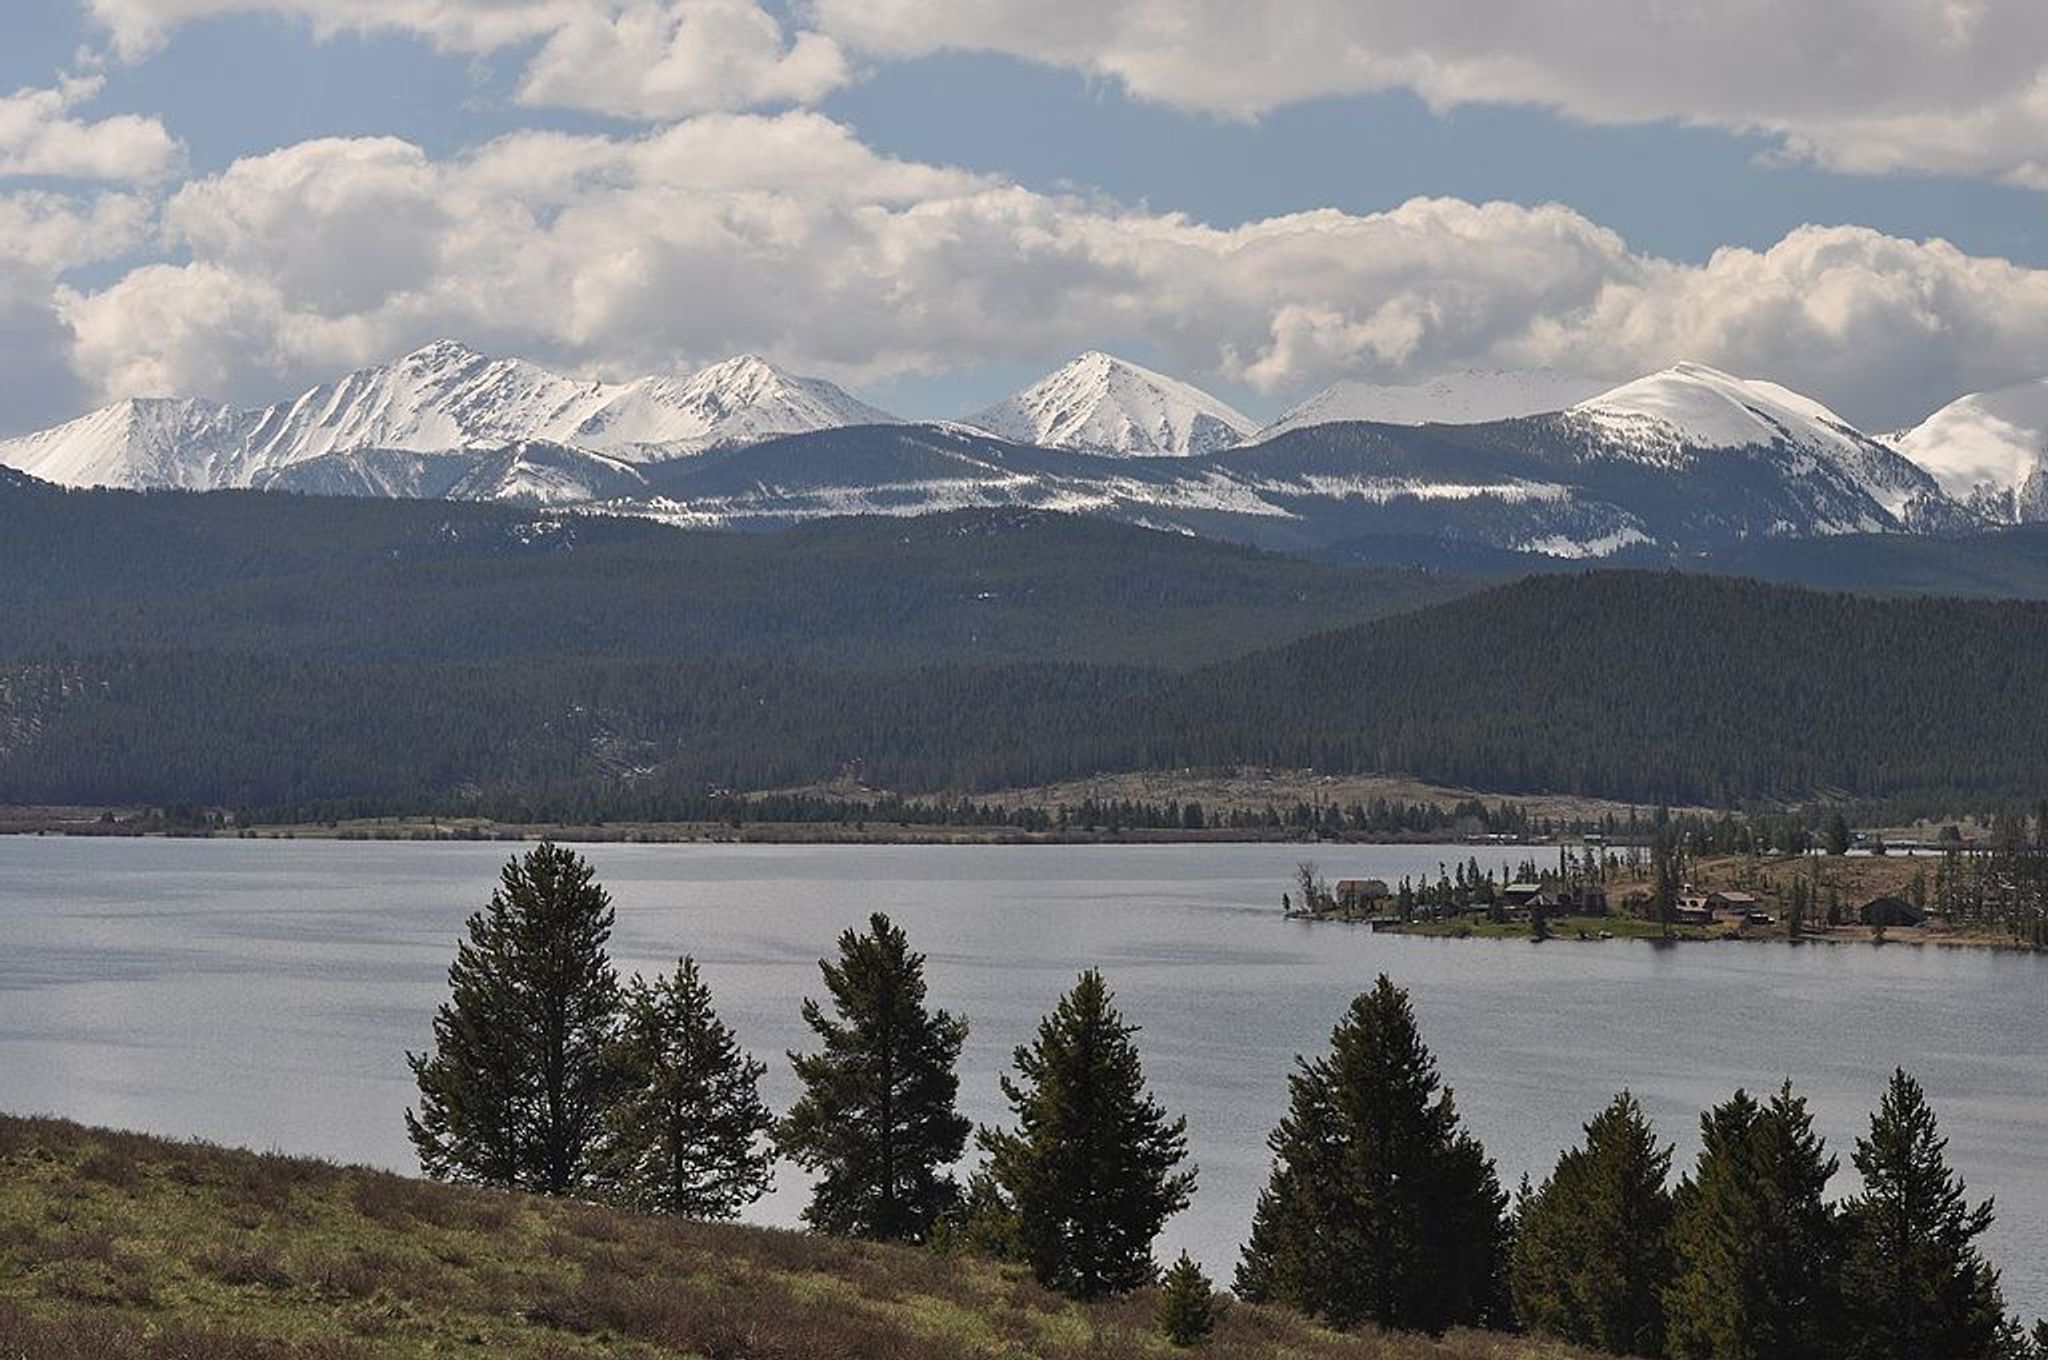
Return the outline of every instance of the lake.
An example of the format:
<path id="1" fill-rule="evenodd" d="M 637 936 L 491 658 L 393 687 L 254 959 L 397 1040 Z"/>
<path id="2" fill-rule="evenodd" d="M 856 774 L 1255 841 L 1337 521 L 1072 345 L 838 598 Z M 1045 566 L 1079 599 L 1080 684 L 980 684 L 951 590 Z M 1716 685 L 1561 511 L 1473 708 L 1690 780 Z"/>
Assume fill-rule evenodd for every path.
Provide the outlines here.
<path id="1" fill-rule="evenodd" d="M 1201 1180 L 1194 1206 L 1167 1227 L 1162 1256 L 1186 1246 L 1226 1280 L 1268 1166 L 1264 1138 L 1280 1114 L 1293 1055 L 1321 1050 L 1344 1005 L 1382 971 L 1412 992 L 1425 1037 L 1510 1190 L 1524 1172 L 1538 1177 L 1616 1090 L 1630 1086 L 1689 1165 L 1700 1110 L 1741 1085 L 1765 1090 L 1788 1076 L 1810 1099 L 1851 1190 L 1848 1155 L 1895 1064 L 1926 1085 L 1973 1195 L 1996 1194 L 2000 1214 L 1988 1251 L 2005 1272 L 2007 1299 L 2030 1320 L 2048 1307 L 2048 959 L 1996 951 L 1894 947 L 1423 940 L 1281 919 L 1277 903 L 1303 850 L 1289 846 L 963 847 L 673 845 L 587 847 L 619 910 L 612 952 L 623 972 L 657 970 L 692 952 L 741 1040 L 771 1065 L 766 1095 L 781 1110 L 794 1095 L 784 1050 L 810 1045 L 797 1013 L 839 931 L 886 909 L 927 955 L 932 1000 L 973 1021 L 962 1073 L 962 1105 L 978 1121 L 1004 1117 L 996 1076 L 1082 966 L 1101 966 L 1138 1036 L 1154 1093 L 1187 1118 Z M 415 1170 L 399 1117 L 414 1094 L 404 1054 L 426 1046 L 456 937 L 514 847 L 487 844 L 108 840 L 0 837 L 0 1108 Z M 1464 847 L 1323 847 L 1313 852 L 1328 876 L 1400 878 L 1473 853 Z M 788 1167 L 752 1218 L 792 1224 L 805 1188 Z"/>

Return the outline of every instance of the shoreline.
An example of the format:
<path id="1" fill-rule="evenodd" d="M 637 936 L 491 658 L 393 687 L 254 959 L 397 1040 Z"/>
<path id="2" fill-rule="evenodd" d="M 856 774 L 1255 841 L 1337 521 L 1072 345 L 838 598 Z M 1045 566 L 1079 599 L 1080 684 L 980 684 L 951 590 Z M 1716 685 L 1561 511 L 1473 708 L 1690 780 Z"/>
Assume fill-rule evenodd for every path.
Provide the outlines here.
<path id="1" fill-rule="evenodd" d="M 1526 923 L 1420 921 L 1397 923 L 1297 912 L 1286 914 L 1286 920 L 1306 923 L 1365 927 L 1375 933 L 1408 938 L 1455 940 L 1523 940 L 1530 943 L 1595 944 L 1628 941 L 1667 946 L 1721 944 L 1777 945 L 1790 947 L 1821 946 L 1909 947 L 1947 949 L 1984 949 L 2023 954 L 2048 954 L 2047 949 L 2004 934 L 1985 931 L 1943 931 L 1917 927 L 1890 927 L 1880 936 L 1871 926 L 1849 925 L 1807 930 L 1793 938 L 1781 928 L 1731 929 L 1726 927 L 1674 926 L 1667 935 L 1652 922 L 1626 917 L 1570 917 L 1554 922 L 1548 934 L 1538 938 Z"/>
<path id="2" fill-rule="evenodd" d="M 370 819 L 337 823 L 268 824 L 244 828 L 114 824 L 67 818 L 0 820 L 0 836 L 94 839 L 295 840 L 369 842 L 530 844 L 544 839 L 566 844 L 1016 845 L 1212 844 L 1325 846 L 1456 845 L 1476 851 L 1548 848 L 1579 843 L 1576 838 L 1473 839 L 1436 833 L 1307 835 L 1292 828 L 1195 828 L 1146 827 L 1032 831 L 1004 826 L 797 822 L 716 823 L 704 822 L 636 822 L 611 824 L 499 823 L 468 819 L 418 817 Z"/>

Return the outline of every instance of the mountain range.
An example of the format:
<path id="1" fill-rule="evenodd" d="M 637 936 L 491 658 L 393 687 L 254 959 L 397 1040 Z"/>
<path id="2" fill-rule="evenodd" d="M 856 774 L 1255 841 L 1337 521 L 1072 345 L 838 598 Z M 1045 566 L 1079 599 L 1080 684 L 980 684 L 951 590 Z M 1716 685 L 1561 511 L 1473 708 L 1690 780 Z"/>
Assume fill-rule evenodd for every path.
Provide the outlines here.
<path id="1" fill-rule="evenodd" d="M 2048 517 L 2040 460 L 2048 434 L 2048 381 L 1962 399 L 1911 431 L 1875 438 L 1811 399 L 1776 384 L 1686 363 L 1615 387 L 1560 372 L 1467 373 L 1408 388 L 1339 383 L 1263 428 L 1216 397 L 1138 364 L 1093 351 L 964 422 L 906 423 L 822 379 L 797 376 L 749 355 L 691 373 L 604 384 L 442 342 L 254 411 L 188 398 L 129 399 L 48 431 L 0 442 L 0 464 L 60 485 L 201 490 L 240 488 L 328 495 L 491 501 L 588 509 L 693 526 L 772 527 L 847 513 L 907 515 L 974 507 L 1050 508 L 1289 550 L 1385 557 L 1387 543 L 1448 544 L 1577 560 L 1718 551 L 1750 541 L 1863 533 L 1961 532 Z"/>

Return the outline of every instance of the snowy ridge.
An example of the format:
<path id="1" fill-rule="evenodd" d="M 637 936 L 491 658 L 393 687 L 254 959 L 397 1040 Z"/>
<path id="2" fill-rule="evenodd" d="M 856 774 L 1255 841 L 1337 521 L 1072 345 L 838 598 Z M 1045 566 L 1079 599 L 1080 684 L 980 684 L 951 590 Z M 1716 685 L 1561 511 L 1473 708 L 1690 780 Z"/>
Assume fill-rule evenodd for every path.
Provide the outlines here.
<path id="1" fill-rule="evenodd" d="M 757 356 L 739 356 L 682 378 L 650 377 L 616 385 L 568 379 L 521 360 L 489 358 L 455 342 L 441 340 L 384 367 L 363 370 L 267 413 L 251 446 L 256 467 L 273 468 L 338 451 L 371 448 L 432 452 L 503 441 L 539 441 L 592 450 L 637 462 L 657 461 L 723 445 L 848 424 L 889 423 L 895 419 L 824 381 L 793 376 Z"/>
<path id="2" fill-rule="evenodd" d="M 245 412 L 197 400 L 145 399 L 122 402 L 50 431 L 0 443 L 0 462 L 65 485 L 205 489 L 273 484 L 283 470 L 338 454 L 379 450 L 378 465 L 339 475 L 336 485 L 360 485 L 355 494 L 385 494 L 381 486 L 437 485 L 436 468 L 400 469 L 393 454 L 435 455 L 521 443 L 558 445 L 633 463 L 652 462 L 783 435 L 854 424 L 892 423 L 894 418 L 825 381 L 791 375 L 757 356 L 739 356 L 682 378 L 650 377 L 616 385 L 568 378 L 522 360 L 490 358 L 454 341 L 438 341 L 387 365 L 363 369 L 267 409 Z M 540 498 L 548 489 L 539 483 L 521 483 L 520 499 Z"/>
<path id="3" fill-rule="evenodd" d="M 2048 521 L 2048 480 L 2043 473 L 2044 459 L 2048 459 L 2048 377 L 2004 388 L 1965 396 L 1939 410 L 1920 425 L 1891 438 L 1892 445 L 1932 475 L 1948 493 L 1998 524 Z"/>
<path id="4" fill-rule="evenodd" d="M 1379 385 L 1350 380 L 1339 381 L 1292 408 L 1257 434 L 1261 442 L 1298 429 L 1347 420 L 1414 426 L 1429 424 L 1474 424 L 1559 411 L 1596 396 L 1611 387 L 1607 382 L 1546 369 L 1528 370 L 1469 370 L 1410 385 Z"/>
<path id="5" fill-rule="evenodd" d="M 1203 455 L 1239 444 L 1254 434 L 1257 424 L 1218 399 L 1188 384 L 1096 350 L 1083 354 L 1032 385 L 967 419 L 966 423 L 1013 442 L 1086 452 L 1138 456 Z"/>
<path id="6" fill-rule="evenodd" d="M 1585 558 L 1707 549 L 1756 538 L 1968 529 L 2048 515 L 2048 381 L 1958 402 L 1899 441 L 1934 466 L 1941 480 L 1816 402 L 1780 386 L 1687 363 L 1552 409 L 1590 384 L 1560 373 L 1470 373 L 1408 388 L 1341 384 L 1302 404 L 1255 442 L 1247 418 L 1196 388 L 1102 353 L 1088 353 L 971 421 L 904 424 L 824 381 L 797 377 L 748 355 L 689 374 L 602 384 L 442 341 L 256 412 L 173 398 L 123 402 L 43 433 L 0 442 L 0 463 L 52 483 L 142 488 L 250 487 L 326 495 L 489 500 L 650 516 L 680 524 L 774 524 L 848 513 L 914 515 L 968 507 L 1019 506 L 1093 514 L 1300 551 L 1383 536 Z"/>
<path id="7" fill-rule="evenodd" d="M 223 470 L 237 464 L 253 420 L 248 414 L 202 400 L 149 398 L 123 401 L 48 430 L 0 443 L 0 463 L 46 481 L 62 485 L 201 489 L 233 483 L 222 480 Z"/>
<path id="8" fill-rule="evenodd" d="M 1561 419 L 1601 454 L 1675 467 L 1685 466 L 1700 451 L 1778 447 L 1789 452 L 1809 470 L 1820 464 L 1853 484 L 1899 524 L 1914 527 L 1959 527 L 1969 516 L 1951 502 L 1927 472 L 1889 446 L 1861 432 L 1819 402 L 1770 381 L 1742 379 L 1704 365 L 1684 363 L 1620 386 L 1568 408 Z M 1859 521 L 1826 526 L 1837 532 L 1878 530 L 1890 526 Z"/>

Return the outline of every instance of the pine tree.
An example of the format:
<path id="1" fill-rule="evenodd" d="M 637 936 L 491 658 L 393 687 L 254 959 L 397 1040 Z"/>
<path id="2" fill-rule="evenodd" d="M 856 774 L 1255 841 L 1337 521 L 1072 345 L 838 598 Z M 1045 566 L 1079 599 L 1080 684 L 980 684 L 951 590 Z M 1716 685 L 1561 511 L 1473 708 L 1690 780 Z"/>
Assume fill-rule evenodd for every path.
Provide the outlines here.
<path id="1" fill-rule="evenodd" d="M 1184 1250 L 1165 1273 L 1157 1314 L 1159 1328 L 1173 1346 L 1186 1348 L 1198 1344 L 1213 1332 L 1221 1310 L 1210 1280 Z"/>
<path id="2" fill-rule="evenodd" d="M 812 998 L 803 1002 L 803 1019 L 822 1041 L 822 1052 L 789 1055 L 804 1092 L 777 1132 L 783 1152 L 818 1175 L 804 1219 L 821 1232 L 872 1239 L 923 1242 L 960 1193 L 948 1170 L 964 1149 L 971 1124 L 956 1109 L 958 1082 L 955 1067 L 967 1033 L 967 1021 L 925 1007 L 924 956 L 909 951 L 905 933 L 877 912 L 866 935 L 849 929 L 839 938 L 839 962 L 820 961 L 836 1020 Z"/>
<path id="3" fill-rule="evenodd" d="M 1851 845 L 1851 832 L 1841 811 L 1832 813 L 1826 825 L 1825 838 L 1826 853 L 1831 856 L 1839 856 L 1846 855 Z"/>
<path id="4" fill-rule="evenodd" d="M 1847 1252 L 1843 1283 L 1851 1360 L 1904 1360 L 1936 1355 L 1955 1360 L 1990 1360 L 2000 1354 L 2003 1307 L 1997 1276 L 1974 1243 L 1992 1225 L 1994 1209 L 1989 1201 L 1970 1208 L 1961 1181 L 1945 1163 L 1945 1144 L 1918 1082 L 1896 1070 L 1866 1138 L 1859 1140 L 1852 1159 L 1864 1182 L 1864 1192 L 1845 1206 Z"/>
<path id="5" fill-rule="evenodd" d="M 1194 1171 L 1177 1171 L 1186 1154 L 1185 1119 L 1170 1119 L 1146 1091 L 1132 1026 L 1124 1022 L 1100 973 L 1090 969 L 1042 1022 L 1034 1044 L 1015 1050 L 1016 1079 L 1004 1076 L 1001 1086 L 1017 1117 L 1015 1130 L 982 1130 L 979 1141 L 988 1155 L 990 1175 L 1015 1212 L 1021 1252 L 1041 1284 L 1074 1297 L 1092 1299 L 1140 1288 L 1156 1277 L 1150 1248 L 1165 1220 L 1188 1204 L 1195 1182 Z"/>
<path id="6" fill-rule="evenodd" d="M 1816 1360 L 1831 1354 L 1839 1317 L 1836 1283 L 1840 1260 L 1838 1224 L 1823 1195 L 1837 1165 L 1812 1130 L 1810 1114 L 1787 1082 L 1766 1106 L 1741 1091 L 1702 1117 L 1702 1149 L 1694 1176 L 1677 1191 L 1673 1233 L 1678 1271 L 1664 1301 L 1669 1327 L 1668 1354 L 1690 1360 Z"/>
<path id="7" fill-rule="evenodd" d="M 434 1016 L 434 1052 L 407 1055 L 420 1091 L 418 1110 L 405 1113 L 408 1132 L 429 1177 L 564 1194 L 585 1186 L 607 1092 L 604 1056 L 617 1024 L 620 990 L 605 948 L 614 922 L 609 897 L 582 856 L 546 842 L 507 864 L 486 909 L 471 916 L 448 976 L 452 995 Z"/>
<path id="8" fill-rule="evenodd" d="M 649 982 L 636 977 L 626 991 L 624 1024 L 609 1056 L 615 1079 L 615 1101 L 607 1111 L 601 1174 L 608 1196 L 632 1208 L 704 1219 L 727 1219 L 768 1191 L 774 1158 L 762 1138 L 775 1124 L 758 1091 L 766 1067 L 743 1052 L 730 1029 L 718 1017 L 694 959 L 684 957 L 673 975 Z"/>
<path id="9" fill-rule="evenodd" d="M 1671 937 L 1682 874 L 1678 862 L 1679 851 L 1674 833 L 1666 828 L 1659 830 L 1653 844 L 1653 902 L 1661 933 L 1666 938 Z"/>
<path id="10" fill-rule="evenodd" d="M 1269 1184 L 1261 1195 L 1236 1279 L 1237 1293 L 1250 1299 L 1282 1302 L 1341 1328 L 1368 1321 L 1384 1328 L 1439 1333 L 1454 1325 L 1490 1325 L 1506 1320 L 1507 1199 L 1480 1144 L 1464 1130 L 1420 1035 L 1406 994 L 1381 975 L 1373 991 L 1357 997 L 1333 1033 L 1331 1053 L 1313 1062 L 1298 1058 L 1288 1113 L 1268 1140 L 1276 1158 Z"/>
<path id="11" fill-rule="evenodd" d="M 1518 1318 L 1529 1329 L 1614 1354 L 1653 1357 L 1662 1353 L 1665 1330 L 1660 1292 L 1670 1276 L 1672 1202 L 1665 1184 L 1673 1150 L 1659 1147 L 1635 1097 L 1625 1091 L 1585 1128 L 1585 1145 L 1566 1151 L 1540 1190 L 1521 1196 L 1510 1274 Z"/>
<path id="12" fill-rule="evenodd" d="M 931 1244 L 943 1251 L 965 1253 L 997 1261 L 1018 1262 L 1024 1260 L 1016 1212 L 984 1164 L 970 1175 L 957 1204 L 936 1224 Z"/>

